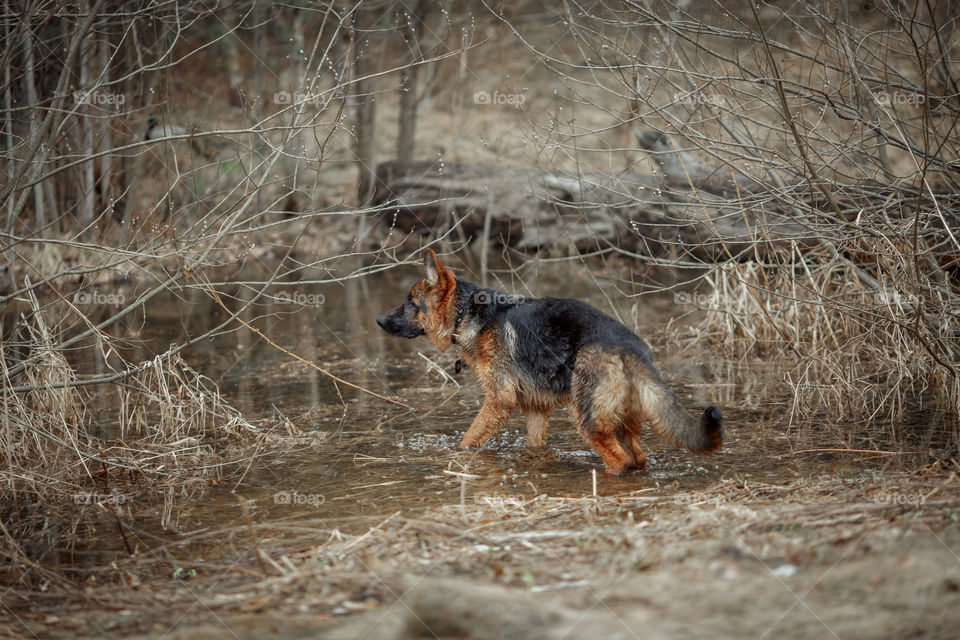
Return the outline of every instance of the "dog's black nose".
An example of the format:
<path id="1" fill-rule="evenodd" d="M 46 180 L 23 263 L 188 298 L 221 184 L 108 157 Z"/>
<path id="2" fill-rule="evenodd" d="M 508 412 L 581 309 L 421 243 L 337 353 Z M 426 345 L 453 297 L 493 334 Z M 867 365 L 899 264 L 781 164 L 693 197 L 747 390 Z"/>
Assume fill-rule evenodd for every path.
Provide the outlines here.
<path id="1" fill-rule="evenodd" d="M 386 315 L 382 315 L 377 319 L 377 323 L 382 329 L 386 330 L 387 328 L 388 319 Z"/>

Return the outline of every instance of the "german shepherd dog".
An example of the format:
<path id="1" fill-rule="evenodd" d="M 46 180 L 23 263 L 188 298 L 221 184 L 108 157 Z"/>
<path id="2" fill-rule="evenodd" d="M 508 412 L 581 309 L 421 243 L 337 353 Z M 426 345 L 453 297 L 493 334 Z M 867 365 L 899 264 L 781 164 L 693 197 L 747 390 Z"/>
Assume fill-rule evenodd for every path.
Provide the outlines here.
<path id="1" fill-rule="evenodd" d="M 412 287 L 403 304 L 378 318 L 377 324 L 390 335 L 409 339 L 424 335 L 441 351 L 456 345 L 462 361 L 477 374 L 485 393 L 483 405 L 459 444 L 461 448 L 478 447 L 503 427 L 514 410 L 519 409 L 526 415 L 527 447 L 544 447 L 548 420 L 554 407 L 570 405 L 580 435 L 603 459 L 606 473 L 617 475 L 629 468 L 644 469 L 647 458 L 636 437 L 645 421 L 664 438 L 693 452 L 711 452 L 721 448 L 724 432 L 718 407 L 708 406 L 699 420 L 682 408 L 673 392 L 665 385 L 652 362 L 649 347 L 626 326 L 586 303 L 570 299 L 517 297 L 457 279 L 428 249 L 424 261 L 426 277 Z"/>

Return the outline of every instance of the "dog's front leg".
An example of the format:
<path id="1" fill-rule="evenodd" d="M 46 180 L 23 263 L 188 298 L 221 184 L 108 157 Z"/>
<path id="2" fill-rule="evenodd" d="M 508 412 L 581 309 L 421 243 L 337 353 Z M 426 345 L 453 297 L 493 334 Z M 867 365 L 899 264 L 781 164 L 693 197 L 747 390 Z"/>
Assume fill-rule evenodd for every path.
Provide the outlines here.
<path id="1" fill-rule="evenodd" d="M 480 446 L 504 426 L 512 411 L 492 397 L 487 397 L 478 414 L 473 421 L 470 427 L 465 433 L 460 444 L 461 449 Z"/>

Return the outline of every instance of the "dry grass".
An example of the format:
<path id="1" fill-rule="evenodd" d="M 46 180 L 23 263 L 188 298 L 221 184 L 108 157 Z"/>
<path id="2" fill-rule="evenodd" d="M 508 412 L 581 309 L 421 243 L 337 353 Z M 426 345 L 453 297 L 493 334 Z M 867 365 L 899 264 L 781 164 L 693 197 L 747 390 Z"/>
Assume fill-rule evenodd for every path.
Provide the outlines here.
<path id="1" fill-rule="evenodd" d="M 133 505 L 144 496 L 161 494 L 163 528 L 169 523 L 174 507 L 188 497 L 181 488 L 204 478 L 215 477 L 227 463 L 220 452 L 226 444 L 259 438 L 259 431 L 223 400 L 215 386 L 176 355 L 160 355 L 115 385 L 119 399 L 116 405 L 115 435 L 91 436 L 104 426 L 88 408 L 91 398 L 64 353 L 35 297 L 29 297 L 32 309 L 10 331 L 21 340 L 5 340 L 0 347 L 0 361 L 7 372 L 28 356 L 34 360 L 19 376 L 4 375 L 0 483 L 5 488 L 0 502 L 0 514 L 8 541 L 2 552 L 8 560 L 3 581 L 7 584 L 40 586 L 52 579 L 49 571 L 35 569 L 51 549 L 65 550 L 86 539 L 77 532 L 92 515 L 106 509 L 126 518 L 132 516 Z M 100 345 L 106 352 L 115 347 L 102 335 Z"/>
<path id="2" fill-rule="evenodd" d="M 795 254 L 792 261 L 769 267 L 755 263 L 729 264 L 713 268 L 705 279 L 712 288 L 705 316 L 697 331 L 709 341 L 733 356 L 759 355 L 784 361 L 784 381 L 792 393 L 791 423 L 825 418 L 833 423 L 875 427 L 873 431 L 901 443 L 910 436 L 903 427 L 915 423 L 919 414 L 937 424 L 941 416 L 948 426 L 960 421 L 960 382 L 953 365 L 960 355 L 953 328 L 960 306 L 960 299 L 949 284 L 920 283 L 906 277 L 907 256 L 887 254 L 885 273 L 903 273 L 900 278 L 887 277 L 880 285 L 862 278 L 862 268 L 846 260 Z M 956 446 L 956 430 L 927 433 L 949 449 Z"/>

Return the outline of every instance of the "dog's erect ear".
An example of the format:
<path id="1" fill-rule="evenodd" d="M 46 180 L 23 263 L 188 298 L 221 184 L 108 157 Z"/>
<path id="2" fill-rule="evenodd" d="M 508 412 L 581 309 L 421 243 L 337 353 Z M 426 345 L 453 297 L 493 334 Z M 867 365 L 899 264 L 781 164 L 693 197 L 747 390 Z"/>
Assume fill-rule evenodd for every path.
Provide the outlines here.
<path id="1" fill-rule="evenodd" d="M 426 279 L 429 285 L 436 285 L 439 281 L 441 272 L 442 272 L 446 269 L 440 262 L 433 250 L 427 249 L 426 255 L 424 257 L 424 265 L 426 273 Z"/>
<path id="2" fill-rule="evenodd" d="M 456 310 L 456 278 L 439 260 L 433 250 L 427 249 L 424 258 L 424 265 L 426 273 L 426 282 L 431 291 L 426 300 L 427 309 L 424 329 L 428 338 L 439 350 L 443 351 L 451 346 L 455 328 Z"/>

